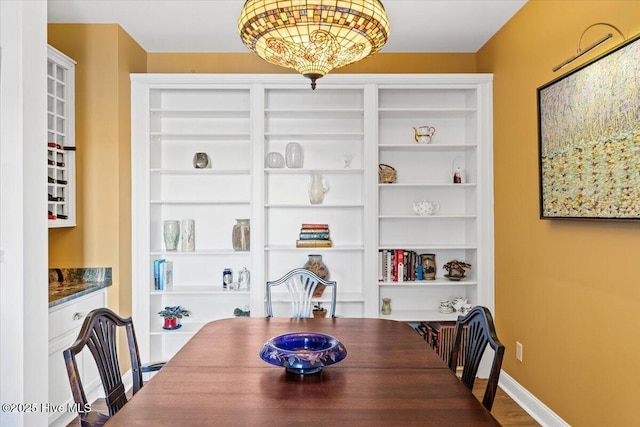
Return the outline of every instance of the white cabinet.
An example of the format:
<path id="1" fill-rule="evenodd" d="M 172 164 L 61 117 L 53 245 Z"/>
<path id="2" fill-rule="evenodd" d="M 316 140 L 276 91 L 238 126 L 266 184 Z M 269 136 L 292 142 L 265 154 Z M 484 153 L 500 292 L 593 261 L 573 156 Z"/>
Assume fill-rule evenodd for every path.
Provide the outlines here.
<path id="1" fill-rule="evenodd" d="M 456 295 L 467 298 L 472 305 L 480 303 L 493 308 L 493 251 L 491 103 L 491 81 L 485 77 L 470 77 L 461 81 L 441 82 L 437 84 L 417 84 L 410 87 L 382 86 L 378 88 L 377 110 L 378 120 L 378 162 L 394 167 L 398 173 L 396 183 L 378 183 L 378 250 L 386 254 L 402 250 L 405 255 L 435 254 L 437 267 L 435 280 L 419 280 L 412 274 L 406 279 L 389 280 L 383 273 L 378 288 L 378 298 L 392 298 L 392 318 L 405 321 L 438 320 L 456 320 L 457 313 L 443 314 L 438 311 L 440 300 Z M 472 265 L 465 279 L 458 281 L 447 280 L 442 265 L 452 260 L 464 261 Z M 413 202 L 428 200 L 439 204 L 439 210 L 432 215 L 420 216 L 413 212 Z M 416 143 L 414 128 L 420 126 L 434 127 L 435 132 L 430 143 Z M 462 172 L 462 183 L 454 183 L 453 174 L 458 167 Z M 386 256 L 378 261 L 379 273 L 386 260 Z"/>
<path id="2" fill-rule="evenodd" d="M 48 403 L 55 406 L 63 405 L 64 411 L 50 411 L 49 416 L 49 425 L 58 426 L 66 426 L 78 413 L 65 410 L 74 403 L 63 355 L 63 351 L 69 347 L 76 339 L 85 317 L 93 309 L 106 306 L 106 290 L 102 289 L 54 307 L 49 309 L 49 355 L 48 359 L 49 377 Z M 89 402 L 104 396 L 102 385 L 95 361 L 89 350 L 84 348 L 77 359 L 78 368 L 83 386 Z"/>
<path id="3" fill-rule="evenodd" d="M 48 187 L 48 223 L 50 228 L 76 226 L 75 175 L 75 62 L 57 50 L 49 46 L 47 64 L 47 125 L 48 133 L 47 139 Z"/>
<path id="4" fill-rule="evenodd" d="M 133 308 L 143 362 L 169 359 L 206 321 L 233 316 L 233 309 L 249 306 L 252 316 L 264 316 L 264 283 L 306 263 L 309 254 L 320 254 L 338 286 L 337 315 L 347 317 L 380 317 L 381 298 L 392 298 L 392 318 L 407 321 L 455 319 L 455 315 L 444 316 L 437 311 L 439 299 L 456 295 L 493 308 L 492 118 L 491 75 L 330 75 L 315 92 L 295 75 L 144 75 L 132 75 L 132 102 Z M 379 281 L 379 250 L 400 249 L 436 254 L 438 273 L 436 281 L 401 283 Z M 195 219 L 196 251 L 164 251 L 162 232 L 163 220 Z M 332 247 L 298 248 L 296 244 L 302 223 L 329 224 Z M 181 305 L 192 311 L 180 330 L 164 331 L 157 312 L 166 305 Z M 154 289 L 152 261 L 163 258 L 174 262 L 174 289 L 160 291 Z M 301 167 L 269 167 L 266 158 L 271 152 L 285 156 L 286 146 L 293 141 L 301 146 L 304 160 Z M 251 219 L 251 252 L 232 251 L 231 232 L 236 218 Z M 245 265 L 251 272 L 251 291 L 222 290 L 222 269 L 232 268 L 235 275 Z M 456 258 L 473 264 L 465 282 L 450 282 L 443 277 L 442 264 Z M 331 187 L 321 204 L 312 204 L 308 196 L 311 174 L 321 174 Z M 436 216 L 419 217 L 412 212 L 411 202 L 426 199 L 437 201 L 442 206 Z M 378 184 L 378 164 L 392 164 L 398 171 L 397 184 Z M 437 128 L 431 144 L 418 144 L 413 139 L 413 127 L 428 125 Z M 449 174 L 453 164 L 465 166 L 465 183 L 455 185 Z M 208 153 L 210 168 L 194 169 L 193 157 L 196 152 Z M 274 313 L 287 313 L 288 295 L 274 295 Z"/>

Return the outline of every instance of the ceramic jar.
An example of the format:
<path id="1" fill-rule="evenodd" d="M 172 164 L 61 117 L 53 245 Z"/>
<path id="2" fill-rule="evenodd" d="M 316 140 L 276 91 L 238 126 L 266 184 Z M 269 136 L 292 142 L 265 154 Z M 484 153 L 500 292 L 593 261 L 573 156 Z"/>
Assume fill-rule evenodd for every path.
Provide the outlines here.
<path id="1" fill-rule="evenodd" d="M 176 251 L 178 242 L 180 235 L 180 226 L 179 221 L 175 220 L 167 220 L 163 222 L 163 237 L 166 251 Z"/>
<path id="2" fill-rule="evenodd" d="M 272 152 L 268 153 L 265 159 L 265 166 L 269 168 L 282 168 L 284 165 L 284 160 L 283 155 L 277 152 Z"/>
<path id="3" fill-rule="evenodd" d="M 421 261 L 423 273 L 423 280 L 435 280 L 436 276 L 436 270 L 437 266 L 436 265 L 435 254 L 421 254 Z"/>
<path id="4" fill-rule="evenodd" d="M 234 224 L 232 234 L 232 244 L 235 251 L 250 251 L 250 219 L 236 219 L 236 224 Z"/>
<path id="5" fill-rule="evenodd" d="M 193 164 L 194 168 L 198 169 L 207 168 L 209 165 L 209 159 L 207 153 L 202 152 L 198 152 L 194 154 L 193 160 Z"/>
<path id="6" fill-rule="evenodd" d="M 181 224 L 182 232 L 181 247 L 182 251 L 187 252 L 191 252 L 195 251 L 195 221 L 192 219 L 184 219 Z"/>
<path id="7" fill-rule="evenodd" d="M 391 299 L 389 298 L 382 298 L 382 302 L 381 313 L 384 315 L 390 315 L 392 311 L 391 310 Z"/>
<path id="8" fill-rule="evenodd" d="M 285 155 L 285 163 L 288 168 L 302 168 L 303 164 L 303 150 L 300 144 L 293 142 L 286 144 Z"/>
<path id="9" fill-rule="evenodd" d="M 322 255 L 316 254 L 309 254 L 308 259 L 303 268 L 312 272 L 322 279 L 329 280 L 329 271 L 327 267 L 323 262 Z M 323 293 L 326 286 L 320 283 L 319 282 L 313 295 L 313 297 L 320 297 Z"/>
<path id="10" fill-rule="evenodd" d="M 440 207 L 439 203 L 423 200 L 424 201 L 415 202 L 414 201 L 412 205 L 414 213 L 420 216 L 427 216 L 432 215 L 438 212 Z"/>
<path id="11" fill-rule="evenodd" d="M 325 195 L 330 189 L 329 183 L 326 178 L 319 174 L 312 174 L 310 181 L 309 194 L 310 204 L 320 204 L 323 202 Z"/>

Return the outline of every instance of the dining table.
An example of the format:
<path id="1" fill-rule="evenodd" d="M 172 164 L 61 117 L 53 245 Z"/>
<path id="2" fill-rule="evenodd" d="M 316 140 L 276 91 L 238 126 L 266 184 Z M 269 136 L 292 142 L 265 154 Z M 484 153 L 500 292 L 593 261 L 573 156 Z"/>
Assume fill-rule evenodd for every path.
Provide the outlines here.
<path id="1" fill-rule="evenodd" d="M 435 352 L 409 324 L 393 320 L 372 318 L 240 318 L 214 320 L 204 325 L 162 368 L 107 423 L 107 427 L 162 426 L 288 426 L 314 425 L 351 426 L 490 426 L 500 425 Z M 273 337 L 293 332 L 313 332 L 330 335 L 338 339 L 346 349 L 347 356 L 338 363 L 326 366 L 318 373 L 305 375 L 292 373 L 279 366 L 267 363 L 258 355 L 264 344 Z"/>

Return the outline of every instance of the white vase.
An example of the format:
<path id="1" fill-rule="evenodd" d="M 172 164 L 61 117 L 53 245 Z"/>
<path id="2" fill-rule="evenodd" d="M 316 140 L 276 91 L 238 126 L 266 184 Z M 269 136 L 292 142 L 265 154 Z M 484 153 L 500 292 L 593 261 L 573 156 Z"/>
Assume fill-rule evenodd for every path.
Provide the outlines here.
<path id="1" fill-rule="evenodd" d="M 182 251 L 187 252 L 191 252 L 195 251 L 195 221 L 191 219 L 183 219 L 182 222 L 182 236 L 181 245 Z"/>
<path id="2" fill-rule="evenodd" d="M 309 194 L 310 204 L 320 204 L 323 202 L 325 195 L 330 189 L 329 183 L 326 178 L 319 174 L 312 174 L 310 182 Z"/>
<path id="3" fill-rule="evenodd" d="M 178 242 L 180 235 L 180 226 L 179 221 L 175 220 L 167 220 L 163 222 L 163 235 L 165 247 L 166 251 L 176 251 Z"/>
<path id="4" fill-rule="evenodd" d="M 250 251 L 250 219 L 236 219 L 236 224 L 234 224 L 232 232 L 232 244 L 235 251 Z"/>
<path id="5" fill-rule="evenodd" d="M 286 145 L 285 154 L 285 163 L 288 168 L 303 168 L 303 151 L 301 145 L 295 142 L 291 142 Z"/>

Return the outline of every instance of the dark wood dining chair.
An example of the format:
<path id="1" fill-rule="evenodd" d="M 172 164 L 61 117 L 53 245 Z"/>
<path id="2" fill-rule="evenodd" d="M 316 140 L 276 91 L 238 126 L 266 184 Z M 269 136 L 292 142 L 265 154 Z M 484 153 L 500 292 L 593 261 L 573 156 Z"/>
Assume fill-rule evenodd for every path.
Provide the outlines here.
<path id="1" fill-rule="evenodd" d="M 467 314 L 458 318 L 455 329 L 453 345 L 449 360 L 449 368 L 455 373 L 457 369 L 459 352 L 462 344 L 463 328 L 466 328 L 466 340 L 464 347 L 462 375 L 461 379 L 468 389 L 472 390 L 480 363 L 485 350 L 488 344 L 494 351 L 494 357 L 482 403 L 487 410 L 491 411 L 497 390 L 498 384 L 505 347 L 498 339 L 491 313 L 486 307 L 476 306 Z"/>
<path id="2" fill-rule="evenodd" d="M 142 376 L 138 348 L 132 318 L 122 318 L 108 308 L 99 308 L 90 312 L 85 319 L 75 342 L 67 349 L 63 353 L 74 400 L 82 408 L 87 408 L 88 404 L 76 363 L 76 357 L 86 346 L 90 351 L 96 362 L 105 393 L 105 400 L 109 411 L 108 415 L 93 411 L 89 412 L 78 411 L 82 427 L 91 427 L 102 426 L 106 421 L 126 404 L 128 400 L 119 367 L 116 344 L 118 327 L 124 327 L 126 331 L 133 376 L 133 395 L 142 387 Z"/>
<path id="3" fill-rule="evenodd" d="M 319 285 L 323 285 L 326 287 L 332 287 L 330 307 L 328 311 L 329 317 L 335 317 L 337 283 L 333 281 L 324 280 L 311 271 L 301 268 L 297 268 L 290 271 L 280 278 L 276 280 L 267 282 L 266 287 L 266 307 L 267 317 L 273 317 L 272 296 L 272 288 L 285 284 L 291 297 L 292 313 L 292 318 L 303 318 L 312 317 L 312 300 L 314 292 Z"/>

